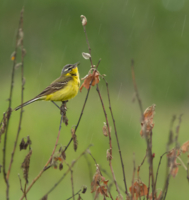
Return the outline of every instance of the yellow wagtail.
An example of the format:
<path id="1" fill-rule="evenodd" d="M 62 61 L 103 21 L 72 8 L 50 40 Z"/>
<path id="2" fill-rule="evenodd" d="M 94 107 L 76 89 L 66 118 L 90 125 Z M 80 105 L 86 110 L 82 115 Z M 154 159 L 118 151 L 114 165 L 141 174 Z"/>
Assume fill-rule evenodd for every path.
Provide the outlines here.
<path id="1" fill-rule="evenodd" d="M 54 81 L 38 95 L 30 100 L 22 104 L 15 108 L 15 110 L 17 110 L 29 104 L 39 100 L 54 101 L 66 101 L 76 96 L 78 92 L 80 83 L 79 74 L 77 66 L 79 65 L 79 62 L 78 62 L 74 64 L 68 64 L 63 67 L 60 77 Z"/>

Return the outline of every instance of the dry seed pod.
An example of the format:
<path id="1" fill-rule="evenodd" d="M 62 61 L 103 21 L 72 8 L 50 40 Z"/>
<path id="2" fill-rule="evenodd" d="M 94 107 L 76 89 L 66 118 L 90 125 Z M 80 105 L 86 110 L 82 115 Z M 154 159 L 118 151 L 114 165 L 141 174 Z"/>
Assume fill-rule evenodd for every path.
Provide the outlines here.
<path id="1" fill-rule="evenodd" d="M 104 136 L 106 136 L 107 138 L 108 134 L 108 129 L 105 121 L 104 124 L 104 125 L 102 129 Z"/>
<path id="2" fill-rule="evenodd" d="M 111 157 L 110 149 L 107 149 L 106 156 L 106 157 L 108 161 L 112 160 L 112 155 Z"/>
<path id="3" fill-rule="evenodd" d="M 87 60 L 91 58 L 91 55 L 88 53 L 82 52 L 82 54 L 83 58 Z"/>
<path id="4" fill-rule="evenodd" d="M 87 22 L 87 18 L 83 15 L 80 16 L 82 20 L 82 25 L 85 26 L 86 26 Z"/>

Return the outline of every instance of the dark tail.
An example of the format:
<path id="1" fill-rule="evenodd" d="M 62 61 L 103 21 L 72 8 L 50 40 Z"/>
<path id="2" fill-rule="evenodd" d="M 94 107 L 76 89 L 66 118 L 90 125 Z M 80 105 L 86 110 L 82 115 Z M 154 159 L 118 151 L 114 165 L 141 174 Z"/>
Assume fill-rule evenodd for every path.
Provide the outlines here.
<path id="1" fill-rule="evenodd" d="M 38 100 L 40 98 L 38 97 L 33 99 L 32 99 L 20 105 L 14 109 L 16 111 L 20 109 L 20 108 L 25 106 Z"/>

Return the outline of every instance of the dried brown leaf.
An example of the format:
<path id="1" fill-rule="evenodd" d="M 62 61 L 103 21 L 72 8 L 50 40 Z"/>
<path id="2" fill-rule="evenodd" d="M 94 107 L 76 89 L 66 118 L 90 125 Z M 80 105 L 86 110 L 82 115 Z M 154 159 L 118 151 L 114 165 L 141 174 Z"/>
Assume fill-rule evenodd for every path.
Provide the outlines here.
<path id="1" fill-rule="evenodd" d="M 189 141 L 188 141 L 184 143 L 181 147 L 182 152 L 185 153 L 189 150 Z"/>
<path id="2" fill-rule="evenodd" d="M 84 88 L 89 89 L 91 81 L 92 81 L 92 86 L 93 86 L 99 83 L 100 79 L 99 78 L 99 74 L 100 76 L 99 72 L 95 72 L 93 76 L 93 74 L 89 74 L 85 79 L 79 90 L 80 90 L 81 93 L 83 87 L 86 87 Z"/>
<path id="3" fill-rule="evenodd" d="M 133 186 L 129 187 L 130 193 L 131 191 L 132 196 L 136 195 L 136 199 L 138 199 L 138 197 L 142 196 L 147 195 L 148 191 L 148 189 L 146 185 L 142 182 L 142 181 L 138 180 L 134 182 Z"/>
<path id="4" fill-rule="evenodd" d="M 77 135 L 76 137 L 75 131 L 72 127 L 71 131 L 73 142 L 75 152 L 76 151 L 78 146 Z"/>
<path id="5" fill-rule="evenodd" d="M 143 117 L 143 121 L 141 123 L 141 129 L 140 134 L 142 138 L 146 133 L 148 135 L 150 133 L 154 126 L 153 119 L 155 111 L 155 109 L 156 105 L 154 103 L 153 105 L 147 108 L 144 112 Z"/>
<path id="6" fill-rule="evenodd" d="M 63 164 L 61 162 L 59 165 L 59 170 L 62 170 L 63 168 Z"/>
<path id="7" fill-rule="evenodd" d="M 21 166 L 22 169 L 23 167 L 23 175 L 26 182 L 27 184 L 28 182 L 28 178 L 29 168 L 30 162 L 30 158 L 32 154 L 32 150 L 30 150 L 28 154 L 26 156 Z"/>

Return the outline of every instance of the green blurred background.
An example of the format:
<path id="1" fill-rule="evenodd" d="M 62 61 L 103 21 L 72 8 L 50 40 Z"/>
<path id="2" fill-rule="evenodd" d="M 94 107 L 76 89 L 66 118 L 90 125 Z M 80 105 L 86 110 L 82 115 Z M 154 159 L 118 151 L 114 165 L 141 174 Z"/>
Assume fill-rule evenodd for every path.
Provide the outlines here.
<path id="1" fill-rule="evenodd" d="M 172 115 L 184 113 L 181 126 L 179 138 L 180 145 L 188 140 L 189 121 L 189 109 L 188 105 L 189 93 L 189 81 L 188 77 L 189 71 L 189 41 L 188 37 L 189 27 L 188 19 L 189 1 L 183 0 L 165 0 L 153 1 L 149 0 L 89 1 L 79 0 L 75 1 L 53 0 L 30 1 L 26 0 L 0 0 L 0 83 L 1 87 L 0 110 L 1 116 L 9 104 L 6 100 L 9 96 L 12 62 L 9 57 L 14 50 L 20 11 L 24 5 L 24 46 L 27 52 L 24 62 L 24 74 L 26 81 L 23 99 L 28 100 L 40 92 L 59 75 L 63 66 L 68 63 L 81 62 L 79 69 L 81 78 L 86 75 L 90 67 L 90 63 L 82 58 L 81 52 L 89 52 L 80 19 L 80 15 L 85 15 L 89 21 L 86 27 L 92 51 L 92 57 L 95 64 L 101 59 L 99 70 L 102 74 L 106 74 L 110 89 L 110 94 L 123 156 L 128 188 L 131 184 L 133 165 L 133 152 L 135 153 L 136 165 L 140 164 L 144 156 L 146 147 L 145 142 L 140 136 L 140 113 L 138 104 L 131 101 L 134 95 L 130 67 L 131 59 L 135 59 L 135 74 L 144 108 L 156 103 L 155 127 L 153 133 L 153 150 L 155 154 L 154 165 L 156 170 L 160 155 L 166 151 L 166 144 Z M 60 115 L 58 109 L 50 102 L 37 102 L 25 108 L 19 141 L 30 134 L 33 152 L 29 172 L 29 184 L 43 167 L 50 155 L 54 146 L 58 131 Z M 79 145 L 77 152 L 73 152 L 73 143 L 67 151 L 67 161 L 71 163 L 90 143 L 95 144 L 90 150 L 100 166 L 110 172 L 108 163 L 106 159 L 106 151 L 108 147 L 108 139 L 103 136 L 102 127 L 105 120 L 102 108 L 96 90 L 92 87 L 82 119 L 77 132 Z M 28 194 L 28 199 L 39 199 L 50 189 L 66 170 L 68 166 L 64 165 L 63 171 L 51 169 L 44 173 L 41 178 L 37 181 Z M 87 90 L 83 89 L 82 93 L 68 103 L 68 111 L 69 125 L 62 128 L 59 144 L 67 145 L 71 135 L 70 128 L 77 123 Z M 171 177 L 167 199 L 187 199 L 189 193 L 186 172 L 183 167 L 179 166 L 179 172 L 175 179 Z M 18 173 L 22 174 L 21 164 L 28 151 L 21 151 L 17 148 L 10 177 L 10 199 L 19 199 L 22 194 L 19 184 Z M 82 199 L 93 199 L 90 190 L 90 176 L 86 160 L 83 156 L 74 167 L 74 188 L 76 193 L 82 185 L 88 185 L 87 194 L 82 195 Z M 8 137 L 6 166 L 8 166 L 18 126 L 19 112 L 13 112 L 10 122 Z M 71 196 L 71 187 L 70 174 L 68 174 L 62 183 L 49 195 L 48 199 L 65 199 Z M 113 166 L 118 183 L 123 187 L 122 174 L 118 150 L 115 137 L 112 130 L 113 152 Z M 20 68 L 16 70 L 12 104 L 13 108 L 20 104 L 21 87 Z M 163 188 L 165 177 L 165 170 L 166 162 L 164 157 L 160 170 L 157 188 Z M 144 163 L 140 175 L 143 182 L 147 184 L 148 180 L 148 162 Z M 105 84 L 102 80 L 99 85 L 109 115 Z M 0 199 L 5 199 L 5 184 L 1 172 L 0 177 Z M 93 160 L 89 157 L 93 175 L 95 172 L 95 166 Z M 114 200 L 117 194 L 113 185 L 112 192 Z M 182 155 L 183 161 L 187 164 L 187 155 Z M 4 135 L 3 135 L 0 146 L 2 150 Z M 109 117 L 110 124 L 113 128 L 112 121 Z M 2 151 L 0 156 L 2 164 Z M 20 53 L 18 60 L 20 63 Z"/>

